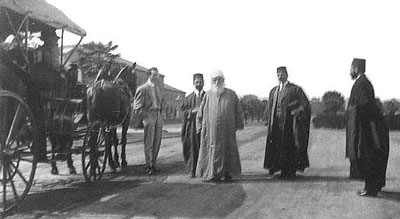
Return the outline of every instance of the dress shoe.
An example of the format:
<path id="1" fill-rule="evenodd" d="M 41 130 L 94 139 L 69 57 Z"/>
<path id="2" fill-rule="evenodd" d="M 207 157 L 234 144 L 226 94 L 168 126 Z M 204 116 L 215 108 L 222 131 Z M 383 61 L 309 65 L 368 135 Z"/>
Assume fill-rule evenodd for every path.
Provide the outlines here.
<path id="1" fill-rule="evenodd" d="M 359 191 L 358 194 L 360 196 L 372 197 L 376 197 L 378 192 L 377 191 L 373 191 L 363 190 L 361 191 Z"/>
<path id="2" fill-rule="evenodd" d="M 272 175 L 270 176 L 274 175 L 275 171 L 271 169 L 270 170 L 269 168 L 268 175 Z"/>
<path id="3" fill-rule="evenodd" d="M 153 175 L 154 173 L 154 171 L 152 167 L 147 167 L 146 170 L 145 170 L 148 175 Z"/>

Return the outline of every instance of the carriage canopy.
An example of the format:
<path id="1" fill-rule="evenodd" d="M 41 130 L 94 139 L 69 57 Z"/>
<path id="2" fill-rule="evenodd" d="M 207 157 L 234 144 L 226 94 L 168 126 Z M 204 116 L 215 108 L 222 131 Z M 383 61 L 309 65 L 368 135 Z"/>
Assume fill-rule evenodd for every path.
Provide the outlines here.
<path id="1" fill-rule="evenodd" d="M 7 9 L 12 12 L 10 16 L 13 16 L 13 20 L 22 20 L 26 15 L 38 22 L 31 23 L 31 28 L 40 30 L 42 28 L 39 26 L 47 25 L 52 27 L 56 29 L 62 29 L 67 31 L 78 35 L 82 37 L 86 36 L 86 31 L 76 24 L 71 20 L 61 11 L 44 0 L 0 0 L 0 9 Z M 0 10 L 0 20 L 2 15 L 2 12 Z M 4 27 L 4 25 L 1 26 Z"/>

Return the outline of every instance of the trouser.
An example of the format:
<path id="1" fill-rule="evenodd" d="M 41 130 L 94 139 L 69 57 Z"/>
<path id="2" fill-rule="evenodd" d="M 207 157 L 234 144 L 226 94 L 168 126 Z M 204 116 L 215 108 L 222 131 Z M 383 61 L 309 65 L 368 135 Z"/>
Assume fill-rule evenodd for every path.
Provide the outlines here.
<path id="1" fill-rule="evenodd" d="M 364 179 L 363 166 L 361 161 L 359 160 L 350 160 L 350 172 L 349 177 L 353 179 Z"/>
<path id="2" fill-rule="evenodd" d="M 189 169 L 190 173 L 194 176 L 196 172 L 197 165 L 199 153 L 200 145 L 200 133 L 196 134 L 198 133 L 194 134 L 194 140 L 191 146 L 191 154 L 189 160 Z M 196 131 L 195 129 L 194 132 Z"/>
<path id="3" fill-rule="evenodd" d="M 161 142 L 163 122 L 160 112 L 155 111 L 151 111 L 148 116 L 147 118 L 143 119 L 144 129 L 144 147 L 145 155 L 146 167 L 154 167 L 156 163 L 156 161 L 159 151 Z"/>

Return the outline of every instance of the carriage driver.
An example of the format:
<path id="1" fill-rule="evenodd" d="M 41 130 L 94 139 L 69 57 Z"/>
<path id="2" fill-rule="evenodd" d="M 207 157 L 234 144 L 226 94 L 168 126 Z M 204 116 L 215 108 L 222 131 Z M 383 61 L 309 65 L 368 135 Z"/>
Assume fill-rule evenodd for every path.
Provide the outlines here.
<path id="1" fill-rule="evenodd" d="M 58 45 L 58 40 L 61 38 L 56 35 L 55 29 L 46 29 L 42 31 L 41 30 L 41 34 L 40 38 L 44 43 L 42 47 L 41 48 L 43 52 L 42 57 L 43 63 L 47 68 L 52 69 L 56 69 L 59 67 L 60 61 L 60 51 Z"/>

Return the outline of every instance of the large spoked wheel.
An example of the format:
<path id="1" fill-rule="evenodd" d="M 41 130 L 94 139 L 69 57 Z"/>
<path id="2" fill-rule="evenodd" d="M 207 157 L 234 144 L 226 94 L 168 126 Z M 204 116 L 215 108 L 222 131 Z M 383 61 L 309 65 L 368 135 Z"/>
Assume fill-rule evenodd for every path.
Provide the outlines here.
<path id="1" fill-rule="evenodd" d="M 36 142 L 38 134 L 38 130 L 31 110 L 21 97 L 16 94 L 9 91 L 0 90 L 0 182 L 2 186 L 1 192 L 0 209 L 0 215 L 4 215 L 11 210 L 18 206 L 28 193 L 32 185 L 36 169 L 37 161 L 33 147 Z"/>
<path id="2" fill-rule="evenodd" d="M 106 159 L 107 157 L 106 148 L 109 143 L 108 136 L 105 128 L 100 121 L 96 121 L 90 125 L 86 133 L 82 150 L 82 162 L 83 174 L 86 182 L 90 185 L 100 181 L 104 173 L 106 165 Z"/>

